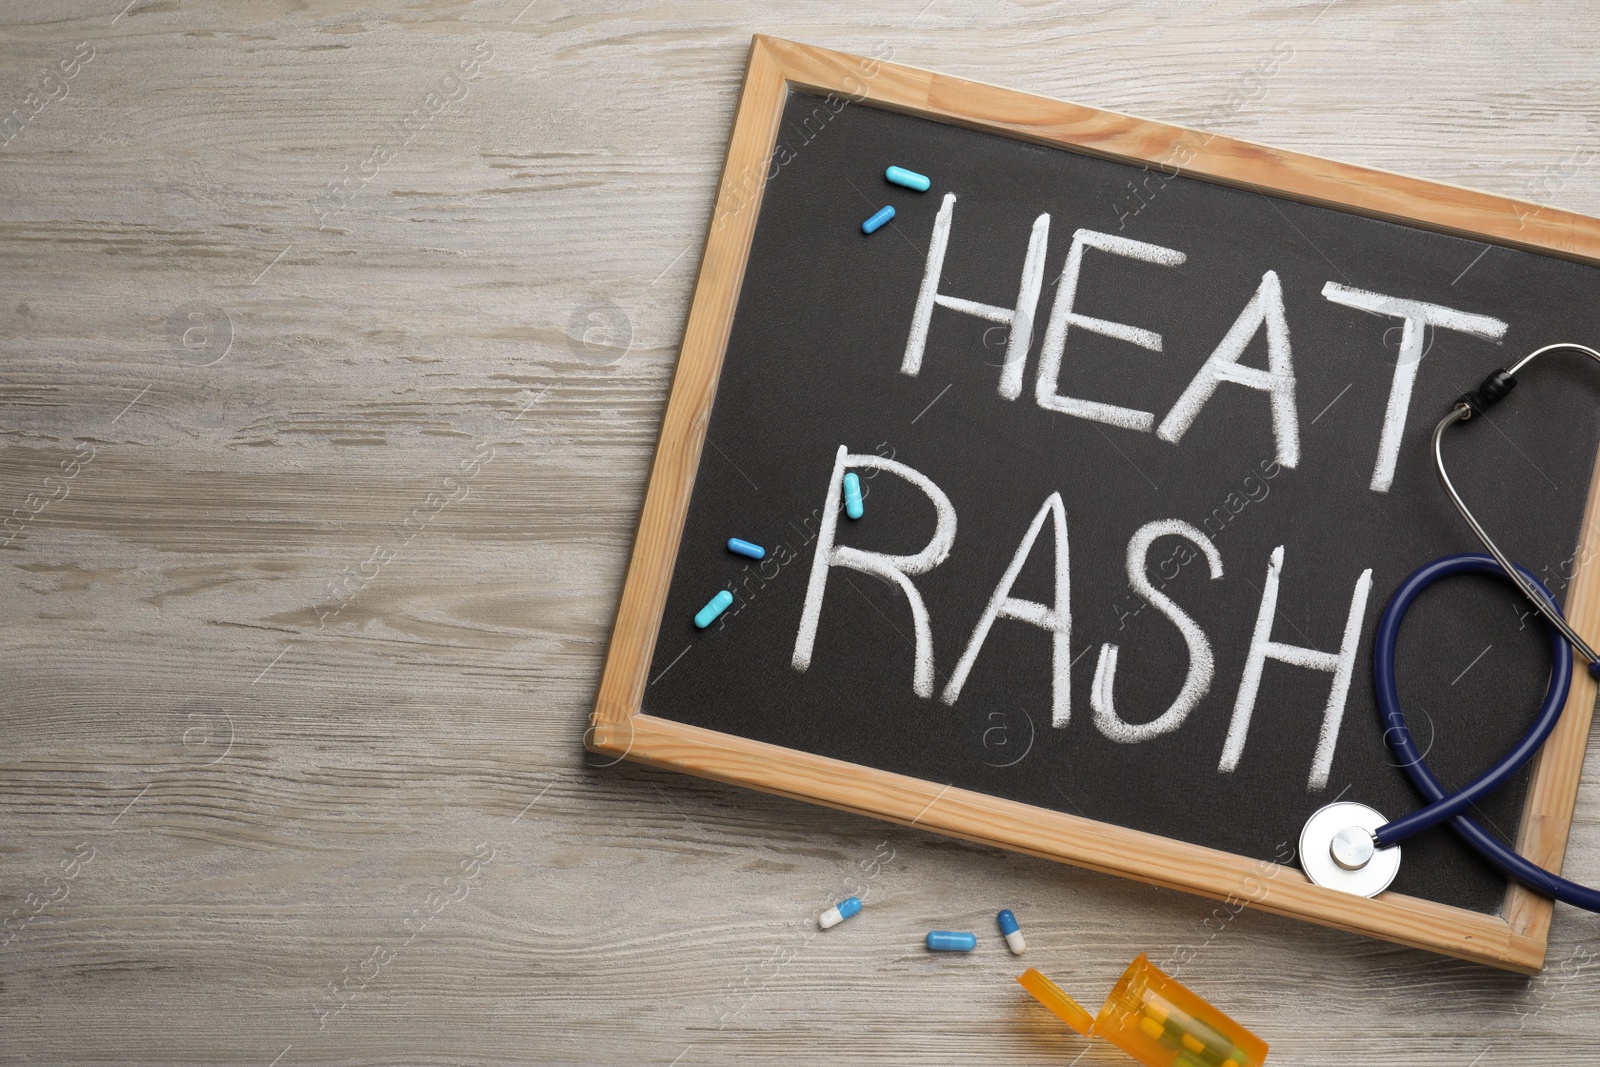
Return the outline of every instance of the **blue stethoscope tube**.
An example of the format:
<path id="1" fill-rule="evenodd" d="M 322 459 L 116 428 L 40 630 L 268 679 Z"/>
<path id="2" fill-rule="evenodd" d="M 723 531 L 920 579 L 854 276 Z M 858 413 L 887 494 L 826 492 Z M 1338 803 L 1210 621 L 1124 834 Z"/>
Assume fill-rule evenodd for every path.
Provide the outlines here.
<path id="1" fill-rule="evenodd" d="M 1492 556 L 1461 553 L 1435 560 L 1412 574 L 1392 596 L 1379 623 L 1374 647 L 1374 686 L 1386 741 L 1402 762 L 1401 767 L 1429 804 L 1378 829 L 1374 836 L 1377 848 L 1389 847 L 1421 831 L 1445 821 L 1470 846 L 1509 877 L 1538 892 L 1577 907 L 1600 913 L 1600 891 L 1570 882 L 1530 862 L 1491 835 L 1463 811 L 1506 782 L 1537 753 L 1558 722 L 1571 684 L 1573 650 L 1560 632 L 1547 621 L 1553 661 L 1548 689 L 1533 725 L 1515 747 L 1469 785 L 1451 795 L 1430 770 L 1409 731 L 1400 704 L 1395 675 L 1395 654 L 1400 626 L 1408 610 L 1423 590 L 1445 577 L 1467 573 L 1494 575 L 1511 583 L 1511 576 Z M 1536 577 L 1518 565 L 1517 570 L 1541 593 L 1550 609 L 1559 612 L 1552 594 Z"/>

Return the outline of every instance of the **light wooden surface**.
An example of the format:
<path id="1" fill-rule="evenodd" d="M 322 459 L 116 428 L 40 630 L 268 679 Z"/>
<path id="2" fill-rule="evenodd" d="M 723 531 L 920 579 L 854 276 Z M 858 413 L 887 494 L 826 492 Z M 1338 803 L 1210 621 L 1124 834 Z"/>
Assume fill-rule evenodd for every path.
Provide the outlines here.
<path id="1" fill-rule="evenodd" d="M 886 43 L 896 60 L 1055 97 L 1600 215 L 1594 15 L 1581 4 L 1047 4 L 938 0 L 883 3 L 417 3 L 396 9 L 276 0 L 8 3 L 0 43 L 0 104 L 25 116 L 1 137 L 0 515 L 38 507 L 1 555 L 0 916 L 38 911 L 1 935 L 0 1062 L 112 1064 L 1071 1062 L 1086 1045 L 1024 998 L 992 941 L 968 958 L 929 957 L 917 940 L 931 926 L 987 931 L 1000 905 L 1022 917 L 1033 965 L 1095 1002 L 1135 953 L 1186 958 L 1180 976 L 1273 1042 L 1273 1064 L 1589 1064 L 1600 1041 L 1600 919 L 1558 907 L 1546 974 L 1531 980 L 1250 911 L 1231 916 L 1191 897 L 732 788 L 583 755 L 581 743 L 753 31 L 864 53 Z M 1600 749 L 1580 792 L 1567 872 L 1600 882 Z M 817 935 L 814 914 L 847 890 L 867 899 L 868 914 Z M 1240 86 L 1281 43 L 1295 50 L 1259 92 Z M 1127 1062 L 1098 1049 L 1081 1063 Z"/>

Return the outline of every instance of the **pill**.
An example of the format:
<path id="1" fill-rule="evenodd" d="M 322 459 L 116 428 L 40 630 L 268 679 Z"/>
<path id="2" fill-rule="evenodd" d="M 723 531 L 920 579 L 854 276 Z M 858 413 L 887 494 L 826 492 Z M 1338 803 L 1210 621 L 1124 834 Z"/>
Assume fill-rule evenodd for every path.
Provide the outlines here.
<path id="1" fill-rule="evenodd" d="M 862 223 L 861 227 L 863 234 L 872 234 L 896 216 L 895 208 L 890 205 L 882 208 Z"/>
<path id="2" fill-rule="evenodd" d="M 1015 916 L 1009 909 L 1004 909 L 998 912 L 997 920 L 1000 931 L 1003 935 L 1010 950 L 1014 955 L 1021 955 L 1025 950 L 1025 941 Z"/>
<path id="3" fill-rule="evenodd" d="M 823 929 L 828 929 L 853 916 L 862 910 L 862 903 L 859 898 L 852 896 L 829 908 L 819 918 L 819 926 Z"/>
<path id="4" fill-rule="evenodd" d="M 733 602 L 733 595 L 727 590 L 721 590 L 695 615 L 695 625 L 699 628 L 703 629 L 707 627 L 721 615 Z"/>
<path id="5" fill-rule="evenodd" d="M 1160 1021 L 1147 1012 L 1138 1018 L 1138 1028 L 1152 1040 L 1182 1051 L 1185 1033 L 1179 1020 L 1172 1016 Z"/>
<path id="6" fill-rule="evenodd" d="M 896 166 L 889 166 L 884 175 L 889 182 L 920 192 L 926 192 L 930 187 L 931 183 L 929 178 L 921 174 Z"/>
<path id="7" fill-rule="evenodd" d="M 736 554 L 760 561 L 765 557 L 766 551 L 763 547 L 734 536 L 727 541 L 727 548 Z"/>
<path id="8" fill-rule="evenodd" d="M 1183 1021 L 1184 1034 L 1181 1039 L 1182 1046 L 1198 1055 L 1203 1054 L 1214 1062 L 1221 1063 L 1236 1051 L 1231 1039 L 1198 1017 L 1187 1017 Z"/>
<path id="9" fill-rule="evenodd" d="M 843 482 L 843 491 L 847 516 L 853 520 L 862 518 L 864 512 L 864 507 L 859 477 L 856 473 L 851 472 L 844 475 Z"/>
<path id="10" fill-rule="evenodd" d="M 936 951 L 971 951 L 977 946 L 977 940 L 974 934 L 965 932 L 931 931 L 926 935 L 926 944 L 928 949 Z"/>

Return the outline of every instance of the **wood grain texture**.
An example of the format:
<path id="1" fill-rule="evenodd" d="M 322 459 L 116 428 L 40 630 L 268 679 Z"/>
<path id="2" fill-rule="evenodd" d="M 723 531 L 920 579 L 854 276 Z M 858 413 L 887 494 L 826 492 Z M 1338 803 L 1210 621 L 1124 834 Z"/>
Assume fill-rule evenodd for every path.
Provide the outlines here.
<path id="1" fill-rule="evenodd" d="M 1574 670 L 1572 686 L 1559 723 L 1536 758 L 1517 838 L 1520 853 L 1547 870 L 1560 872 L 1568 845 L 1570 828 L 1585 759 L 1578 755 L 1589 736 L 1597 689 L 1594 676 L 1580 666 Z M 1565 605 L 1566 616 L 1585 633 L 1600 632 L 1600 590 L 1595 589 L 1595 560 L 1600 554 L 1600 463 L 1596 464 L 1591 481 L 1590 495 L 1569 571 L 1574 575 Z M 1512 883 L 1502 911 L 1514 934 L 1545 941 L 1554 912 L 1549 903 L 1527 888 Z"/>
<path id="2" fill-rule="evenodd" d="M 387 8 L 340 0 L 7 4 L 0 47 L 0 115 L 87 40 L 95 54 L 0 150 L 0 515 L 20 506 L 87 441 L 94 457 L 0 555 L 5 740 L 0 746 L 0 918 L 56 895 L 0 952 L 0 1062 L 74 1064 L 860 1063 L 1070 1063 L 1087 1046 L 1020 993 L 997 946 L 959 960 L 928 957 L 917 940 L 928 927 L 987 929 L 998 906 L 1018 912 L 1034 964 L 1086 1002 L 1097 1001 L 1135 954 L 1191 956 L 1180 976 L 1272 1042 L 1272 1064 L 1588 1064 L 1600 1033 L 1596 918 L 1558 906 L 1545 974 L 1530 980 L 1252 911 L 1217 917 L 1212 904 L 1166 890 L 727 786 L 582 754 L 582 747 L 754 31 L 866 54 L 883 41 L 900 63 L 1600 216 L 1595 37 L 1587 4 L 1228 1 L 1204 5 L 886 0 L 885 4 L 421 2 Z M 363 163 L 481 41 L 494 58 L 324 224 L 332 181 L 361 182 Z M 1600 755 L 1590 752 L 1564 869 L 1600 883 Z M 1247 73 L 1281 41 L 1295 49 L 1259 97 L 1236 99 Z M 870 911 L 823 936 L 811 920 L 848 888 Z M 496 851 L 468 877 L 478 843 Z M 1127 1062 L 1097 1049 L 1082 1064 Z"/>
<path id="3" fill-rule="evenodd" d="M 599 752 L 815 802 L 985 844 L 991 844 L 1221 901 L 1230 915 L 1248 907 L 1380 937 L 1525 974 L 1539 973 L 1546 945 L 1512 928 L 1505 920 L 1394 893 L 1368 899 L 1318 887 L 1296 868 L 1260 861 L 1004 799 L 740 738 L 648 715 L 637 715 L 619 725 L 598 717 L 587 742 Z"/>

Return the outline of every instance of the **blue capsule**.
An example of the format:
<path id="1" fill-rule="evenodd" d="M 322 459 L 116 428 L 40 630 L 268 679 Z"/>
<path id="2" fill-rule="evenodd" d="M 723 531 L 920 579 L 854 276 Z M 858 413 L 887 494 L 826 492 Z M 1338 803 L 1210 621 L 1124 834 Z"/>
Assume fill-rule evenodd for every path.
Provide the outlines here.
<path id="1" fill-rule="evenodd" d="M 828 929 L 853 916 L 861 911 L 862 903 L 859 898 L 852 896 L 829 908 L 819 918 L 819 926 L 823 929 Z"/>
<path id="2" fill-rule="evenodd" d="M 977 942 L 975 934 L 964 932 L 936 931 L 929 932 L 926 936 L 926 944 L 928 949 L 936 951 L 971 951 L 976 948 Z"/>
<path id="3" fill-rule="evenodd" d="M 766 551 L 763 547 L 736 537 L 728 539 L 727 548 L 733 553 L 753 559 L 760 560 L 765 557 Z"/>
<path id="4" fill-rule="evenodd" d="M 843 491 L 847 516 L 854 520 L 862 518 L 864 511 L 864 507 L 859 477 L 855 472 L 845 473 L 843 480 Z"/>
<path id="5" fill-rule="evenodd" d="M 890 205 L 882 208 L 862 223 L 861 229 L 864 234 L 872 234 L 896 216 L 895 208 Z"/>
<path id="6" fill-rule="evenodd" d="M 696 627 L 703 629 L 707 627 L 721 615 L 733 602 L 734 598 L 730 591 L 724 589 L 716 594 L 695 616 L 694 620 Z"/>
<path id="7" fill-rule="evenodd" d="M 929 178 L 921 174 L 896 166 L 889 166 L 885 173 L 886 180 L 894 184 L 911 189 L 918 192 L 926 192 L 930 187 L 931 183 Z"/>
<path id="8" fill-rule="evenodd" d="M 1004 937 L 1011 952 L 1015 955 L 1021 955 L 1025 951 L 1026 945 L 1018 923 L 1013 913 L 1008 909 L 1001 909 L 996 916 L 999 929 Z"/>

